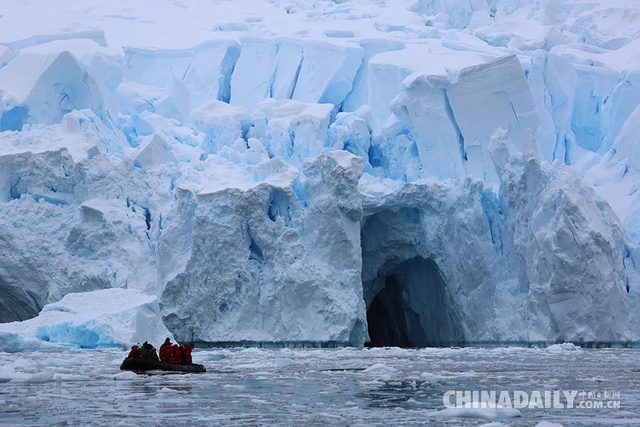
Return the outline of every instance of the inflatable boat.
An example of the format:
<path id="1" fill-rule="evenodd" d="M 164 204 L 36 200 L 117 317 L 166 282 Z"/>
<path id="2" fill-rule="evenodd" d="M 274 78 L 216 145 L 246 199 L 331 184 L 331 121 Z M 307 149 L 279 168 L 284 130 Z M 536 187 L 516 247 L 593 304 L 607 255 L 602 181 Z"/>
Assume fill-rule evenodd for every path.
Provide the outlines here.
<path id="1" fill-rule="evenodd" d="M 202 373 L 206 372 L 205 366 L 198 364 L 178 364 L 168 363 L 142 358 L 125 358 L 120 367 L 121 370 L 132 371 L 136 373 L 146 373 L 149 371 L 165 371 L 191 373 Z"/>

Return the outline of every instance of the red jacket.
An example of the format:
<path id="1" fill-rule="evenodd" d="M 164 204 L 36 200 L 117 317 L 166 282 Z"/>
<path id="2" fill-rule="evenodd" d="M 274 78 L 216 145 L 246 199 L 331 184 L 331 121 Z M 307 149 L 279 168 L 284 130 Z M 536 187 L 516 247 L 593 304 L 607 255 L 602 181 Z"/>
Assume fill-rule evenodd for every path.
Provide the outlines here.
<path id="1" fill-rule="evenodd" d="M 163 343 L 160 347 L 159 352 L 159 356 L 160 360 L 164 362 L 168 362 L 171 360 L 172 344 Z"/>
<path id="2" fill-rule="evenodd" d="M 178 364 L 182 364 L 182 352 L 177 344 L 174 344 L 171 348 L 172 352 L 170 362 Z"/>
<path id="3" fill-rule="evenodd" d="M 141 356 L 139 351 L 138 346 L 134 345 L 135 346 L 132 346 L 127 358 L 138 358 Z"/>
<path id="4" fill-rule="evenodd" d="M 192 364 L 192 350 L 190 345 L 185 343 L 183 353 L 183 360 L 185 364 Z"/>

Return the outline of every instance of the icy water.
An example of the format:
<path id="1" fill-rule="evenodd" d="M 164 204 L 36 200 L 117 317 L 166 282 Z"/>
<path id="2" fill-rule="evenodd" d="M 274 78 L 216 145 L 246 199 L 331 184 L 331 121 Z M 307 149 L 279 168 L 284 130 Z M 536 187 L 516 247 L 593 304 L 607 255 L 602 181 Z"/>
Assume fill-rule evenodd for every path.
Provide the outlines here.
<path id="1" fill-rule="evenodd" d="M 0 425 L 208 425 L 480 425 L 494 421 L 516 426 L 535 425 L 541 421 L 558 422 L 564 425 L 640 425 L 640 350 L 606 349 L 551 352 L 543 349 L 513 348 L 484 349 L 480 348 L 407 350 L 382 348 L 369 350 L 351 349 L 273 349 L 223 349 L 194 352 L 194 359 L 209 368 L 206 374 L 135 375 L 118 369 L 124 353 L 116 350 L 84 350 L 76 352 L 0 354 Z M 455 414 L 443 409 L 442 397 L 446 390 L 549 390 L 620 391 L 621 409 L 522 409 L 518 413 L 488 409 Z"/>

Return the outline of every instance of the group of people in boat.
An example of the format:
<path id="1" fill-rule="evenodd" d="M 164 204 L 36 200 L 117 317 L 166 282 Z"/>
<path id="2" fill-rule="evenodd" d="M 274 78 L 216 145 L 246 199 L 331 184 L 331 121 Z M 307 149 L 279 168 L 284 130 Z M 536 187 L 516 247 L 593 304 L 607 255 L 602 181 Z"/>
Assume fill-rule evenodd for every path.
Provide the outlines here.
<path id="1" fill-rule="evenodd" d="M 192 347 L 188 344 L 180 345 L 176 343 L 172 343 L 169 337 L 165 341 L 160 347 L 159 352 L 156 352 L 155 347 L 146 341 L 142 345 L 138 344 L 132 346 L 127 358 L 140 358 L 167 363 L 187 365 L 192 365 Z"/>

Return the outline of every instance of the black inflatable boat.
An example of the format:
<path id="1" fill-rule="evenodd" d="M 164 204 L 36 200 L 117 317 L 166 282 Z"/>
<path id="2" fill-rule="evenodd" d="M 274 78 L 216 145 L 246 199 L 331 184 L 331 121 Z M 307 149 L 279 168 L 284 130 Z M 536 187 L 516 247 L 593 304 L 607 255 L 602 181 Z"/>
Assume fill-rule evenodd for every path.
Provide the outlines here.
<path id="1" fill-rule="evenodd" d="M 149 371 L 165 371 L 191 373 L 202 373 L 206 372 L 205 366 L 198 364 L 190 364 L 188 365 L 168 363 L 141 358 L 125 358 L 120 367 L 121 370 L 125 370 L 132 371 L 136 373 L 146 373 Z"/>

